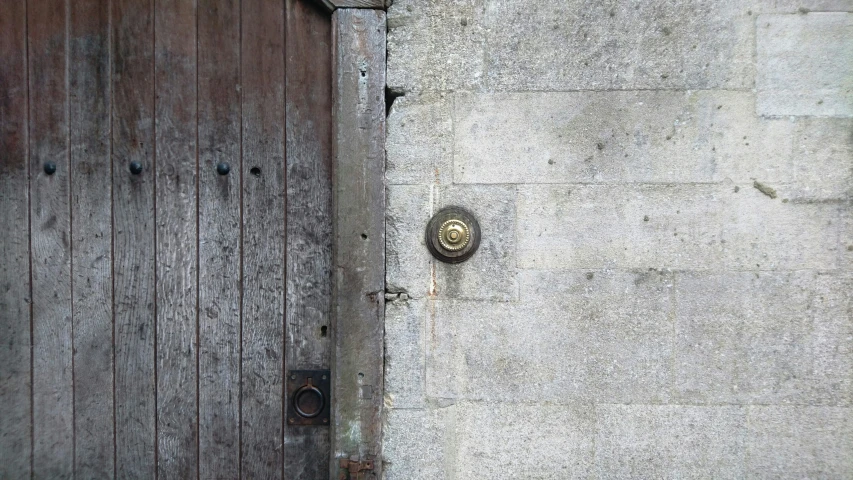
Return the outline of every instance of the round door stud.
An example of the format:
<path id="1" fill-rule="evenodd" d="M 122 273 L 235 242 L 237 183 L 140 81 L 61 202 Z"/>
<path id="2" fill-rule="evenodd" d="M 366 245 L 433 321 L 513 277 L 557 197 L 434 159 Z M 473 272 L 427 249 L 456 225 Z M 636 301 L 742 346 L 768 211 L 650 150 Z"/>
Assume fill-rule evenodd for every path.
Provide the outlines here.
<path id="1" fill-rule="evenodd" d="M 45 162 L 43 166 L 43 169 L 46 175 L 52 175 L 56 172 L 57 168 L 56 164 L 52 162 Z"/>
<path id="2" fill-rule="evenodd" d="M 429 250 L 436 259 L 448 263 L 461 263 L 470 258 L 478 250 L 481 234 L 479 224 L 474 216 L 466 210 L 460 207 L 446 207 L 434 215 L 427 225 L 426 234 L 426 243 Z"/>
<path id="3" fill-rule="evenodd" d="M 216 170 L 219 175 L 227 175 L 230 171 L 230 165 L 227 163 L 223 162 L 218 164 L 217 163 Z"/>
<path id="4" fill-rule="evenodd" d="M 134 161 L 129 164 L 129 169 L 130 173 L 134 175 L 138 175 L 142 172 L 143 168 L 142 164 L 139 162 Z"/>

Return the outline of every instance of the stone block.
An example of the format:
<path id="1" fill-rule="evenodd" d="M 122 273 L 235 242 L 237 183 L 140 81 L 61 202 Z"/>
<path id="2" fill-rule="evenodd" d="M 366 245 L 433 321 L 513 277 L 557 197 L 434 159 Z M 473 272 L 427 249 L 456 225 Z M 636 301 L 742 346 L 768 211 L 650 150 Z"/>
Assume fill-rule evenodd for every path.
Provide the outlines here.
<path id="1" fill-rule="evenodd" d="M 426 247 L 424 239 L 424 230 L 434 208 L 435 187 L 424 185 L 388 185 L 386 193 L 386 288 L 392 292 L 404 292 L 412 298 L 425 298 L 433 287 L 430 272 L 431 257 Z"/>
<path id="2" fill-rule="evenodd" d="M 426 392 L 427 398 L 440 401 L 445 400 L 454 400 L 460 398 L 459 392 L 464 391 L 464 378 L 459 374 L 462 370 L 461 361 L 455 354 L 457 346 L 456 338 L 455 323 L 461 321 L 468 321 L 464 318 L 442 318 L 443 306 L 445 302 L 429 299 L 425 307 L 425 330 L 426 368 Z"/>
<path id="3" fill-rule="evenodd" d="M 594 416 L 593 407 L 589 405 L 538 405 L 506 403 L 463 403 L 456 406 L 456 479 L 586 479 L 593 475 L 592 463 L 594 428 Z"/>
<path id="4" fill-rule="evenodd" d="M 425 300 L 410 299 L 387 302 L 385 312 L 385 404 L 390 408 L 425 408 L 425 346 L 424 342 Z"/>
<path id="5" fill-rule="evenodd" d="M 526 272 L 521 272 L 521 302 L 514 304 L 455 301 L 437 302 L 435 330 L 443 342 L 453 344 L 441 358 L 441 371 L 451 370 L 442 383 L 427 383 L 430 395 L 439 388 L 445 388 L 444 395 L 471 400 L 518 402 L 664 402 L 668 400 L 671 380 L 673 313 L 670 295 L 671 274 L 658 272 Z"/>
<path id="6" fill-rule="evenodd" d="M 841 219 L 839 253 L 839 258 L 840 268 L 848 272 L 853 271 L 853 201 L 848 203 L 839 205 L 839 210 Z"/>
<path id="7" fill-rule="evenodd" d="M 513 186 L 486 185 L 482 186 L 411 186 L 389 185 L 386 224 L 388 232 L 386 246 L 388 288 L 392 291 L 406 291 L 411 298 L 423 297 L 508 301 L 518 297 L 515 275 L 515 190 Z M 482 241 L 478 252 L 467 262 L 455 265 L 445 264 L 432 258 L 425 245 L 425 228 L 431 216 L 441 208 L 449 205 L 465 207 L 477 215 L 482 231 Z"/>
<path id="8" fill-rule="evenodd" d="M 757 69 L 756 86 L 758 93 L 756 109 L 759 115 L 772 116 L 853 116 L 853 63 L 848 59 L 853 58 L 853 14 L 842 12 L 826 12 L 822 13 L 760 15 L 757 20 Z"/>
<path id="9" fill-rule="evenodd" d="M 419 409 L 386 409 L 383 442 L 383 471 L 385 480 L 439 480 L 456 478 L 451 475 L 445 465 L 445 460 L 452 455 L 454 451 L 446 449 L 446 444 L 452 440 L 445 427 L 447 417 L 452 415 L 453 407 L 435 410 Z"/>
<path id="10" fill-rule="evenodd" d="M 598 0 L 572 0 L 557 2 L 486 2 L 486 13 L 488 56 L 488 80 L 491 90 L 529 90 L 694 89 L 750 89 L 753 84 L 753 64 L 754 18 L 751 5 L 740 0 L 700 1 L 665 0 L 654 2 L 602 2 Z"/>
<path id="11" fill-rule="evenodd" d="M 518 238 L 518 264 L 520 268 L 542 269 L 663 268 L 700 270 L 741 269 L 832 269 L 838 266 L 839 234 L 839 210 L 836 203 L 815 201 L 784 202 L 769 185 L 755 183 L 751 185 L 545 185 L 520 187 L 517 202 L 518 222 L 525 224 L 525 233 Z"/>
<path id="12" fill-rule="evenodd" d="M 676 274 L 676 343 L 674 348 L 676 401 L 689 403 L 730 404 L 794 404 L 850 406 L 853 399 L 853 320 L 850 315 L 853 286 L 853 276 L 800 271 L 771 273 L 730 272 L 724 273 L 680 272 Z"/>
<path id="13" fill-rule="evenodd" d="M 799 120 L 758 118 L 754 114 L 755 95 L 749 92 L 715 91 L 688 92 L 654 91 L 582 92 L 481 94 L 458 94 L 455 102 L 454 179 L 462 183 L 616 183 L 718 182 L 751 183 L 754 179 L 785 186 L 788 196 L 814 198 L 840 198 L 848 195 L 853 181 L 850 165 L 853 154 L 853 123 L 848 119 L 804 118 Z"/>
<path id="14" fill-rule="evenodd" d="M 595 464 L 600 479 L 651 478 L 699 478 L 732 479 L 746 478 L 743 469 L 745 457 L 746 431 L 746 408 L 737 406 L 717 406 L 713 407 L 670 405 L 596 405 L 597 425 Z"/>
<path id="15" fill-rule="evenodd" d="M 485 78 L 485 32 L 487 27 L 482 22 L 482 0 L 455 0 L 449 1 L 397 0 L 388 11 L 388 46 L 387 83 L 390 90 L 407 93 L 428 90 L 469 90 L 482 88 Z"/>
<path id="16" fill-rule="evenodd" d="M 843 478 L 853 478 L 853 409 L 847 408 L 792 406 L 751 406 L 749 410 L 748 434 L 747 441 L 748 457 L 744 478 L 764 479 Z"/>
<path id="17" fill-rule="evenodd" d="M 451 99 L 449 95 L 441 94 L 427 94 L 421 95 L 411 94 L 395 99 L 388 118 L 386 149 L 387 157 L 386 178 L 389 184 L 445 184 L 452 182 L 452 130 Z"/>
<path id="18" fill-rule="evenodd" d="M 844 11 L 848 12 L 853 11 L 853 0 L 776 0 L 773 12 L 778 13 L 792 13 L 807 14 L 811 12 Z"/>
<path id="19" fill-rule="evenodd" d="M 776 181 L 770 175 L 762 178 L 761 173 L 754 176 L 785 184 L 783 193 L 793 201 L 811 201 L 825 199 L 847 200 L 853 197 L 853 119 L 845 118 L 832 118 L 802 117 L 796 121 L 797 128 L 793 135 L 793 152 L 785 168 L 784 179 L 781 174 Z"/>
<path id="20" fill-rule="evenodd" d="M 437 298 L 507 301 L 517 298 L 516 267 L 516 234 L 515 187 L 502 185 L 451 185 L 438 188 L 439 194 L 436 203 L 436 211 L 447 206 L 457 206 L 467 209 L 476 217 L 481 228 L 482 240 L 477 252 L 466 262 L 454 265 L 432 260 L 437 286 L 435 294 Z"/>

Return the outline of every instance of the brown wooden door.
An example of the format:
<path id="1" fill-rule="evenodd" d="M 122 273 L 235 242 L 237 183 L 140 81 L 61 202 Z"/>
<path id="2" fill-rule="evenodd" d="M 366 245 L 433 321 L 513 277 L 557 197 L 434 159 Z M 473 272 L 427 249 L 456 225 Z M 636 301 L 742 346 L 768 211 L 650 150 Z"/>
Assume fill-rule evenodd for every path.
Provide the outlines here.
<path id="1" fill-rule="evenodd" d="M 329 478 L 330 432 L 329 427 L 287 427 L 284 376 L 288 370 L 331 367 L 332 241 L 332 57 L 330 16 L 305 0 L 7 0 L 0 11 L 0 391 L 0 478 Z"/>

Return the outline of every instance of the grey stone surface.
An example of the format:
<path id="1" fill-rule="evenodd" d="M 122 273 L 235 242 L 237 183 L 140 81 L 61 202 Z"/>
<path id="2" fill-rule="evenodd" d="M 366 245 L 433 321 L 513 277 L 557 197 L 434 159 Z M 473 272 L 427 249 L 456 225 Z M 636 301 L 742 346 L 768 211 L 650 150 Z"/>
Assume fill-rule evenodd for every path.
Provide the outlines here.
<path id="1" fill-rule="evenodd" d="M 689 2 L 681 0 L 664 0 L 657 2 L 602 2 L 595 0 L 575 0 L 559 2 L 533 2 L 482 0 L 427 1 L 396 0 L 388 12 L 389 44 L 388 82 L 392 89 L 404 91 L 442 90 L 546 90 L 667 89 L 752 89 L 754 72 L 752 57 L 755 18 L 759 13 L 779 11 L 772 0 L 739 1 L 735 0 Z"/>
<path id="2" fill-rule="evenodd" d="M 509 402 L 666 402 L 670 397 L 673 319 L 673 308 L 670 291 L 672 276 L 665 272 L 523 272 L 521 276 L 522 303 L 518 304 L 454 301 L 438 302 L 433 330 L 443 343 L 452 342 L 450 347 L 443 345 L 444 355 L 431 357 L 429 363 L 435 362 L 436 380 L 427 379 L 428 395 L 475 400 L 497 400 Z"/>
<path id="3" fill-rule="evenodd" d="M 448 444 L 452 446 L 452 439 L 446 428 L 447 418 L 453 416 L 454 407 L 442 409 L 386 409 L 385 414 L 383 453 L 383 471 L 385 480 L 440 480 L 454 478 L 445 463 L 447 457 L 452 458 L 452 450 L 448 451 Z"/>
<path id="4" fill-rule="evenodd" d="M 853 293 L 853 276 L 805 272 L 770 273 L 736 272 L 718 274 L 683 272 L 676 273 L 676 340 L 674 349 L 676 402 L 692 404 L 786 404 L 850 406 L 853 399 L 853 319 L 851 312 Z"/>
<path id="5" fill-rule="evenodd" d="M 465 208 L 475 216 L 481 228 L 482 238 L 478 251 L 466 262 L 454 265 L 433 260 L 437 285 L 436 298 L 507 301 L 517 298 L 517 287 L 515 275 L 516 261 L 516 234 L 515 187 L 502 185 L 452 185 L 436 189 L 439 194 L 435 206 L 437 211 L 444 207 L 453 206 Z"/>
<path id="6" fill-rule="evenodd" d="M 389 11 L 388 88 L 397 98 L 390 111 L 387 142 L 388 168 L 385 471 L 388 479 L 737 478 L 853 478 L 853 149 L 851 17 L 852 0 L 661 0 L 649 1 L 395 0 Z M 461 205 L 476 213 L 485 232 L 482 250 L 466 264 L 451 266 L 433 261 L 424 244 L 424 228 L 431 215 L 444 205 Z"/>
<path id="7" fill-rule="evenodd" d="M 785 185 L 790 194 L 815 198 L 838 198 L 849 193 L 852 184 L 853 124 L 847 119 L 764 119 L 754 116 L 755 95 L 749 92 L 709 91 L 699 92 L 633 91 L 625 92 L 517 93 L 480 95 L 458 94 L 455 103 L 454 180 L 461 183 L 551 183 L 720 182 L 751 183 L 753 179 Z"/>
<path id="8" fill-rule="evenodd" d="M 434 289 L 433 279 L 430 273 L 430 263 L 431 257 L 424 242 L 424 230 L 434 208 L 435 187 L 423 185 L 389 185 L 387 189 L 386 208 L 386 288 L 393 292 L 406 292 L 411 298 L 424 298 Z"/>
<path id="9" fill-rule="evenodd" d="M 386 177 L 389 184 L 444 184 L 452 182 L 452 98 L 447 94 L 427 94 L 421 95 L 411 94 L 395 99 L 388 118 L 386 150 L 387 154 Z"/>
<path id="10" fill-rule="evenodd" d="M 749 408 L 747 447 L 748 454 L 745 478 L 764 479 L 789 479 L 818 478 L 833 479 L 850 478 L 853 473 L 853 408 L 754 406 Z"/>
<path id="11" fill-rule="evenodd" d="M 746 408 L 738 406 L 717 406 L 711 407 L 664 405 L 598 405 L 596 409 L 597 425 L 595 462 L 599 479 L 656 478 L 696 478 L 735 479 L 746 478 L 744 470 L 746 439 Z"/>
<path id="12" fill-rule="evenodd" d="M 845 271 L 849 272 L 853 271 L 853 200 L 839 205 L 839 210 L 841 218 L 839 249 L 839 258 L 840 268 Z"/>
<path id="13" fill-rule="evenodd" d="M 710 88 L 747 89 L 752 87 L 753 75 L 752 51 L 754 15 L 749 14 L 751 2 L 736 0 L 698 1 L 667 0 L 652 2 L 602 2 L 598 0 L 571 0 L 550 2 L 495 1 L 487 3 L 485 21 L 488 26 L 488 78 L 490 87 L 497 90 L 571 90 L 636 89 L 706 89 Z"/>
<path id="14" fill-rule="evenodd" d="M 456 406 L 456 423 L 457 449 L 455 479 L 570 479 L 591 477 L 594 429 L 594 411 L 589 405 L 543 405 L 492 403 L 463 403 Z"/>
<path id="15" fill-rule="evenodd" d="M 410 299 L 387 302 L 385 312 L 385 335 L 393 341 L 386 342 L 385 355 L 385 405 L 390 408 L 425 408 L 425 344 L 424 340 L 425 318 L 425 300 Z"/>
<path id="16" fill-rule="evenodd" d="M 438 298 L 508 301 L 517 297 L 517 286 L 515 276 L 515 187 L 500 185 L 429 186 L 423 185 L 389 185 L 386 220 L 388 233 L 386 245 L 388 288 L 394 291 L 405 291 L 413 298 L 433 297 Z M 425 228 L 431 216 L 445 206 L 451 205 L 467 208 L 478 218 L 482 232 L 482 240 L 479 250 L 471 259 L 461 264 L 451 265 L 434 260 L 425 246 Z"/>
<path id="17" fill-rule="evenodd" d="M 785 170 L 793 173 L 793 177 L 789 176 L 786 180 L 786 194 L 794 201 L 809 201 L 823 199 L 831 199 L 848 200 L 853 198 L 853 119 L 807 117 L 796 120 L 798 126 L 793 139 L 793 153 Z"/>
<path id="18" fill-rule="evenodd" d="M 778 13 L 793 13 L 806 14 L 811 12 L 834 11 L 853 11 L 853 0 L 776 0 L 773 12 Z"/>
<path id="19" fill-rule="evenodd" d="M 837 203 L 816 201 L 784 202 L 784 198 L 771 198 L 751 185 L 714 185 L 689 184 L 685 185 L 547 185 L 519 187 L 517 206 L 519 222 L 525 224 L 527 233 L 518 237 L 518 265 L 522 268 L 549 269 L 595 268 L 665 268 L 706 270 L 729 269 L 832 269 L 838 266 L 840 213 Z"/>
<path id="20" fill-rule="evenodd" d="M 388 58 L 387 81 L 390 89 L 400 92 L 413 92 L 425 90 L 481 89 L 484 84 L 486 68 L 485 59 L 486 27 L 482 21 L 482 0 L 396 0 L 388 11 Z"/>
<path id="21" fill-rule="evenodd" d="M 853 116 L 853 62 L 848 60 L 853 57 L 853 14 L 841 12 L 778 15 L 760 15 L 757 21 L 757 112 L 761 115 L 796 115 Z"/>

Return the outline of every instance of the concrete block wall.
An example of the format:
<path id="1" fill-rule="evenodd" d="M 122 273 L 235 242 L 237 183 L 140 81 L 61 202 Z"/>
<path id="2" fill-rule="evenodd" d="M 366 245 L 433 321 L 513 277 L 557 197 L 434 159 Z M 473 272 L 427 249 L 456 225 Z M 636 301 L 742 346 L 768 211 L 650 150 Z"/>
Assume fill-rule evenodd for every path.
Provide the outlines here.
<path id="1" fill-rule="evenodd" d="M 853 0 L 565 0 L 395 0 L 388 12 L 388 89 L 396 98 L 389 112 L 387 146 L 387 254 L 385 474 L 387 479 L 757 478 L 853 478 L 853 12 Z M 424 244 L 424 228 L 431 215 L 446 204 L 464 206 L 478 215 L 484 235 L 480 250 L 469 262 L 454 266 L 433 261 Z"/>

